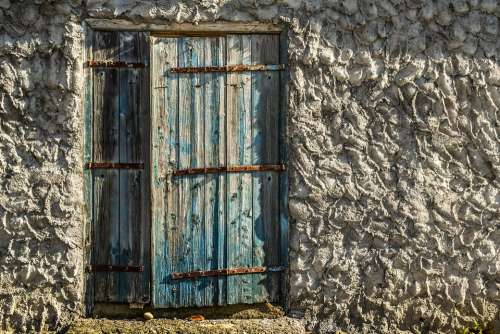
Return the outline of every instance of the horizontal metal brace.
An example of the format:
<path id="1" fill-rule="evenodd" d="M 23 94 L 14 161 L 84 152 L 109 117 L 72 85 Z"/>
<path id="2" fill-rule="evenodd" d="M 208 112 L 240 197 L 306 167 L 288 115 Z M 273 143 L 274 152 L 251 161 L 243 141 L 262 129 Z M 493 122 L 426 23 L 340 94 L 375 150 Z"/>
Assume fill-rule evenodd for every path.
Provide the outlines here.
<path id="1" fill-rule="evenodd" d="M 189 175 L 200 174 L 207 174 L 228 172 L 229 173 L 244 172 L 267 171 L 284 171 L 286 167 L 282 164 L 278 165 L 254 165 L 232 166 L 206 167 L 202 168 L 191 168 L 174 171 L 173 174 L 175 176 Z"/>
<path id="2" fill-rule="evenodd" d="M 89 265 L 85 268 L 87 272 L 143 272 L 144 270 L 144 266 L 128 266 L 106 265 Z"/>
<path id="3" fill-rule="evenodd" d="M 184 273 L 175 272 L 171 274 L 172 280 L 187 279 L 202 277 L 212 277 L 234 275 L 249 274 L 271 272 L 279 272 L 283 271 L 287 268 L 282 266 L 278 266 L 276 267 L 251 267 L 231 268 L 203 271 L 184 272 Z"/>
<path id="4" fill-rule="evenodd" d="M 124 62 L 122 61 L 102 61 L 93 60 L 85 62 L 84 66 L 86 67 L 95 68 L 143 68 L 147 66 L 143 63 Z"/>
<path id="5" fill-rule="evenodd" d="M 181 67 L 171 68 L 171 73 L 201 73 L 224 72 L 237 72 L 260 71 L 279 71 L 285 69 L 285 65 L 282 64 L 276 65 L 253 64 L 255 65 L 234 65 L 220 66 L 198 67 Z"/>
<path id="6" fill-rule="evenodd" d="M 102 163 L 94 162 L 87 162 L 85 166 L 86 169 L 144 169 L 144 163 L 112 163 L 100 162 Z"/>

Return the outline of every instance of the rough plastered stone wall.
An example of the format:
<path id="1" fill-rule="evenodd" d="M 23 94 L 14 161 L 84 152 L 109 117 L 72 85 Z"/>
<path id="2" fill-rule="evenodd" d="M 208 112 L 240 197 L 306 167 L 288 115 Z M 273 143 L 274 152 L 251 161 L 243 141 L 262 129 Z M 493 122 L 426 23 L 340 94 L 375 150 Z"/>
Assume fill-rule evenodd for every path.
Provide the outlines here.
<path id="1" fill-rule="evenodd" d="M 82 294 L 82 229 L 83 225 L 82 206 L 82 175 L 81 130 L 82 126 L 81 99 L 81 62 L 80 21 L 82 9 L 79 1 L 0 0 L 0 330 L 12 329 L 16 332 L 37 331 L 46 325 L 53 328 L 66 322 L 81 309 Z"/>
<path id="2" fill-rule="evenodd" d="M 499 28 L 500 4 L 495 0 L 278 0 L 129 1 L 125 0 L 0 0 L 0 326 L 18 331 L 36 331 L 43 327 L 60 328 L 82 313 L 83 298 L 82 125 L 82 23 L 85 18 L 120 18 L 140 22 L 212 22 L 217 20 L 271 22 L 289 25 L 290 93 L 289 97 L 290 201 L 290 314 L 304 317 L 310 330 L 326 334 L 341 329 L 351 333 L 405 333 L 452 332 L 473 321 L 498 323 L 500 299 L 500 154 L 499 117 L 500 99 Z"/>

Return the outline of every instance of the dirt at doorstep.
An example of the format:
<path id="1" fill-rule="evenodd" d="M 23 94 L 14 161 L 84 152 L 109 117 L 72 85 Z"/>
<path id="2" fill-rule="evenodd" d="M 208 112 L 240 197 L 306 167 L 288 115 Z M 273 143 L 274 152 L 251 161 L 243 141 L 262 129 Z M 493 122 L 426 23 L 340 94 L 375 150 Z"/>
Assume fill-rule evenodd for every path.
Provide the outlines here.
<path id="1" fill-rule="evenodd" d="M 231 334 L 235 333 L 256 334 L 305 334 L 304 325 L 300 320 L 286 317 L 282 317 L 274 319 L 243 319 L 209 320 L 196 321 L 184 320 L 162 319 L 154 319 L 146 321 L 142 320 L 120 320 L 98 319 L 84 319 L 74 322 L 65 333 L 70 334 L 129 334 L 127 333 L 142 334 L 158 333 L 167 334 Z"/>

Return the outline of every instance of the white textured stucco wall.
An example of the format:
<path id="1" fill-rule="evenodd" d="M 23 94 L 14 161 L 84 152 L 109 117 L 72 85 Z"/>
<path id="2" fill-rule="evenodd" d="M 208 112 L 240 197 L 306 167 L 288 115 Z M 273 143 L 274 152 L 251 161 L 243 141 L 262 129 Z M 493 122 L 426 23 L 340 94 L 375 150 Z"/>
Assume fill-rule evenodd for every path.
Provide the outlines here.
<path id="1" fill-rule="evenodd" d="M 81 313 L 83 292 L 82 243 L 82 76 L 81 26 L 84 18 L 125 18 L 141 22 L 267 21 L 289 25 L 290 94 L 289 98 L 291 310 L 304 316 L 310 329 L 324 333 L 340 328 L 352 333 L 453 331 L 475 319 L 487 322 L 499 317 L 500 299 L 500 127 L 499 3 L 495 0 L 322 0 L 264 0 L 138 1 L 116 0 L 0 0 L 0 327 L 32 332 L 45 325 L 59 328 Z"/>

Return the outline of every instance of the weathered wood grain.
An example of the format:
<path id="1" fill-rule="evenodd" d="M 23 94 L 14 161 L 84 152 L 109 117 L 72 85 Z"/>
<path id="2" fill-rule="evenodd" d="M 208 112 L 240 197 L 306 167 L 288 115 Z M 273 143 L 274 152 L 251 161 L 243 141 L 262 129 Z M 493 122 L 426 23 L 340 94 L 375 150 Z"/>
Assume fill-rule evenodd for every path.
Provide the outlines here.
<path id="1" fill-rule="evenodd" d="M 220 73 L 202 73 L 203 83 L 203 104 L 204 131 L 202 140 L 204 144 L 204 166 L 208 167 L 225 165 L 225 129 L 224 106 L 224 75 Z M 204 208 L 203 231 L 205 236 L 204 253 L 204 270 L 220 269 L 225 268 L 224 263 L 225 255 L 220 252 L 224 243 L 225 220 L 224 189 L 224 176 L 220 174 L 206 174 L 204 184 Z M 218 66 L 224 64 L 225 38 L 217 37 L 205 38 L 204 53 L 205 53 L 203 66 Z M 211 277 L 205 278 L 202 282 L 200 294 L 201 299 L 200 304 L 207 306 L 217 304 L 219 297 L 216 292 L 224 288 L 224 279 Z"/>
<path id="2" fill-rule="evenodd" d="M 192 207 L 193 195 L 197 196 L 197 191 L 192 191 L 192 188 L 196 181 L 189 178 L 183 178 L 178 180 L 179 189 L 178 212 L 178 217 L 179 221 L 178 228 L 174 237 L 177 238 L 176 261 L 174 265 L 180 272 L 193 271 L 193 219 L 196 224 L 196 218 L 192 214 Z M 193 110 L 196 102 L 194 99 L 195 79 L 194 75 L 184 75 L 178 77 L 179 89 L 179 124 L 178 141 L 179 145 L 178 152 L 178 168 L 189 168 L 192 163 L 193 139 L 191 135 L 193 124 Z M 178 56 L 179 66 L 190 66 L 192 62 L 192 51 L 195 47 L 192 40 L 188 38 L 178 38 Z M 193 294 L 193 282 L 188 282 L 184 281 L 179 283 L 179 301 L 181 305 L 194 305 Z"/>
<path id="3" fill-rule="evenodd" d="M 198 278 L 191 280 L 171 280 L 172 273 L 255 266 L 281 266 L 281 220 L 280 173 L 268 171 L 211 174 L 181 175 L 172 178 L 164 176 L 174 170 L 232 165 L 279 164 L 283 162 L 280 156 L 280 74 L 274 70 L 254 73 L 173 73 L 168 69 L 176 67 L 218 66 L 261 63 L 272 65 L 279 63 L 279 37 L 270 35 L 231 35 L 226 37 L 182 37 L 178 38 L 154 37 L 152 70 L 153 110 L 152 152 L 153 244 L 154 255 L 153 302 L 155 307 L 207 306 L 280 300 L 280 273 L 272 273 Z"/>
<path id="4" fill-rule="evenodd" d="M 92 60 L 97 61 L 118 61 L 119 43 L 118 32 L 108 31 L 94 31 L 93 35 Z"/>
<path id="5" fill-rule="evenodd" d="M 169 274 L 174 271 L 204 270 L 241 266 L 278 265 L 287 262 L 287 175 L 270 172 L 229 175 L 207 175 L 171 180 L 164 176 L 173 169 L 238 164 L 278 163 L 286 160 L 285 138 L 286 117 L 277 115 L 287 104 L 276 99 L 284 91 L 286 79 L 282 73 L 227 73 L 227 88 L 223 88 L 226 74 L 215 73 L 166 75 L 166 68 L 181 66 L 225 66 L 223 54 L 226 49 L 227 64 L 274 64 L 286 62 L 286 55 L 277 60 L 279 42 L 276 35 L 236 35 L 227 37 L 227 49 L 224 44 L 225 38 L 156 38 L 159 44 L 164 43 L 162 51 L 154 50 L 157 61 L 152 73 L 156 75 L 152 86 L 154 101 L 152 121 L 156 128 L 152 132 L 152 174 L 154 225 L 155 274 L 153 291 L 158 304 L 173 306 L 256 302 L 266 300 L 277 301 L 279 286 L 278 274 L 246 275 L 239 277 L 208 278 L 186 283 L 168 282 Z M 86 148 L 86 160 L 131 163 L 149 161 L 147 117 L 148 105 L 148 71 L 136 69 L 95 69 L 93 84 L 93 115 L 86 120 L 86 137 L 92 137 L 93 147 Z M 92 213 L 96 232 L 95 262 L 148 266 L 149 232 L 148 217 L 148 171 L 97 171 L 94 176 L 93 194 L 86 194 L 87 198 L 94 197 Z M 147 34 L 135 32 L 98 32 L 93 35 L 92 56 L 93 60 L 148 62 Z M 98 273 L 100 278 L 96 280 L 96 301 L 148 301 L 149 274 L 146 269 L 144 273 Z M 177 193 L 176 183 L 181 184 L 181 191 Z"/>
<path id="6" fill-rule="evenodd" d="M 151 185 L 150 187 L 151 172 L 150 168 L 146 168 L 144 172 L 141 174 L 143 195 L 141 199 L 142 203 L 142 217 L 140 225 L 140 243 L 137 248 L 141 264 L 145 267 L 142 275 L 138 276 L 137 286 L 142 286 L 136 296 L 137 301 L 142 300 L 142 304 L 151 302 L 151 203 Z M 141 125 L 142 133 L 141 141 L 143 158 L 146 166 L 150 166 L 151 152 L 151 143 L 150 145 L 151 133 L 150 94 L 151 94 L 150 71 L 147 67 L 141 70 L 139 87 L 141 99 L 139 107 L 139 121 Z M 150 42 L 149 33 L 139 32 L 138 37 L 138 42 L 139 54 L 138 61 L 142 62 L 149 66 L 150 52 Z"/>
<path id="7" fill-rule="evenodd" d="M 93 143 L 94 153 L 93 159 L 97 162 L 119 162 L 119 151 L 118 147 L 119 141 L 119 126 L 118 103 L 119 87 L 118 83 L 119 79 L 117 69 L 106 69 L 102 68 L 94 70 L 94 86 L 93 97 L 94 103 L 93 126 Z M 119 47 L 118 42 L 118 34 L 114 32 L 99 32 L 94 32 L 93 55 L 94 60 L 118 60 L 117 56 Z"/>
<path id="8" fill-rule="evenodd" d="M 141 261 L 139 244 L 142 231 L 140 229 L 142 216 L 141 197 L 143 197 L 141 183 L 141 171 L 127 170 L 119 170 L 120 188 L 120 258 L 119 265 L 138 265 Z M 125 163 L 143 162 L 142 156 L 141 133 L 139 118 L 140 91 L 138 89 L 140 70 L 133 70 L 123 69 L 119 71 L 120 91 L 119 101 L 120 107 L 120 130 L 119 146 L 120 156 L 120 162 Z M 116 273 L 119 277 L 119 293 L 126 301 L 133 301 L 136 290 L 137 277 L 143 273 Z"/>
<path id="9" fill-rule="evenodd" d="M 199 24 L 181 23 L 160 24 L 154 23 L 139 23 L 121 19 L 99 19 L 89 18 L 85 20 L 93 29 L 110 30 L 145 31 L 159 32 L 171 35 L 163 37 L 178 37 L 190 34 L 224 33 L 279 33 L 283 28 L 283 26 L 270 23 L 266 24 L 261 22 L 247 22 L 243 23 L 229 22 L 219 22 L 215 23 L 207 22 L 200 22 Z"/>
<path id="10" fill-rule="evenodd" d="M 253 72 L 251 84 L 252 90 L 252 164 L 279 164 L 278 142 L 279 130 L 278 124 L 279 114 L 279 73 L 269 71 L 265 72 Z M 280 266 L 279 250 L 279 190 L 278 186 L 279 174 L 272 172 L 252 173 L 252 190 L 254 234 L 253 235 L 253 266 Z M 251 40 L 251 60 L 253 64 L 275 64 L 279 62 L 278 35 L 252 35 Z M 277 302 L 279 298 L 280 284 L 279 273 L 267 273 L 252 275 L 253 297 L 253 302 Z"/>
<path id="11" fill-rule="evenodd" d="M 178 62 L 177 51 L 177 40 L 172 38 L 158 38 L 154 37 L 152 49 L 152 96 L 153 100 L 152 113 L 152 120 L 153 128 L 151 133 L 152 153 L 152 177 L 151 190 L 153 217 L 152 215 L 153 233 L 152 244 L 153 254 L 153 306 L 158 307 L 165 307 L 178 305 L 178 283 L 171 281 L 169 275 L 173 271 L 177 248 L 175 236 L 179 222 L 177 218 L 177 182 L 169 176 L 170 172 L 178 167 L 177 157 L 178 147 L 178 82 L 176 74 L 170 74 L 169 68 L 176 66 Z"/>
<path id="12" fill-rule="evenodd" d="M 181 75 L 179 83 L 181 92 L 185 92 L 181 96 L 179 109 L 181 113 L 190 113 L 189 135 L 190 149 L 189 153 L 186 149 L 185 154 L 190 156 L 190 161 L 189 166 L 192 168 L 203 167 L 205 162 L 204 159 L 205 152 L 204 137 L 204 129 L 203 90 L 202 74 L 191 74 L 187 75 Z M 198 175 L 196 176 L 187 177 L 190 183 L 189 188 L 191 201 L 186 209 L 187 214 L 187 218 L 185 222 L 187 225 L 186 229 L 191 229 L 190 261 L 191 263 L 189 271 L 198 270 L 204 270 L 206 258 L 205 249 L 205 245 L 206 241 L 204 227 L 204 189 L 205 175 Z M 205 38 L 195 37 L 186 37 L 182 46 L 179 50 L 179 54 L 181 66 L 191 67 L 204 66 Z M 190 299 L 195 306 L 202 306 L 202 301 L 205 287 L 207 283 L 208 278 L 203 278 L 190 283 Z M 182 98 L 190 93 L 190 100 Z"/>
<path id="13" fill-rule="evenodd" d="M 95 302 L 147 302 L 149 298 L 150 267 L 149 262 L 149 231 L 148 192 L 149 186 L 147 180 L 148 172 L 129 170 L 96 170 L 94 180 L 94 217 L 95 232 L 100 235 L 95 241 L 96 256 L 93 262 L 97 265 L 144 265 L 145 271 L 140 273 L 126 273 L 112 272 L 95 274 Z M 102 68 L 94 69 L 93 92 L 93 162 L 143 163 L 148 161 L 148 145 L 149 77 L 147 69 L 133 69 Z M 102 61 L 146 62 L 149 56 L 147 34 L 135 32 L 94 32 L 93 37 L 93 60 Z"/>
<path id="14" fill-rule="evenodd" d="M 179 257 L 183 255 L 178 252 L 180 246 L 178 236 L 179 226 L 183 223 L 179 215 L 179 182 L 171 176 L 171 172 L 179 167 L 179 162 L 179 81 L 177 75 L 169 75 L 167 68 L 164 73 L 166 85 L 164 89 L 165 97 L 165 109 L 167 114 L 166 125 L 168 130 L 167 135 L 167 159 L 169 175 L 167 186 L 167 214 L 166 219 L 168 259 L 164 259 L 166 263 L 170 263 L 165 274 L 165 279 L 171 283 L 167 288 L 167 301 L 171 300 L 171 306 L 179 305 L 180 297 L 180 284 L 170 281 L 170 273 L 176 270 L 177 266 L 175 264 L 179 261 Z M 170 68 L 178 65 L 178 43 L 176 39 L 171 39 L 165 47 L 170 48 L 167 60 L 167 67 Z"/>
<path id="15" fill-rule="evenodd" d="M 94 202 L 93 219 L 95 223 L 95 264 L 111 264 L 118 263 L 119 253 L 119 190 L 118 175 L 117 171 L 106 170 L 94 171 L 93 176 L 93 192 Z M 118 285 L 119 283 L 117 273 L 105 273 L 97 272 L 95 275 L 95 302 L 114 302 L 119 301 Z"/>
<path id="16" fill-rule="evenodd" d="M 151 168 L 146 168 L 142 175 L 143 195 L 141 199 L 142 203 L 142 218 L 140 226 L 141 232 L 141 241 L 138 247 L 139 254 L 144 270 L 141 276 L 136 277 L 140 280 L 141 291 L 137 293 L 136 301 L 144 303 L 149 303 L 151 300 L 151 202 Z M 141 139 L 143 150 L 143 158 L 146 166 L 150 166 L 151 156 L 151 111 L 150 100 L 151 92 L 150 69 L 147 67 L 141 70 L 140 81 L 139 87 L 141 99 L 139 109 L 139 119 L 143 133 Z M 149 33 L 141 32 L 138 35 L 139 60 L 149 67 L 150 51 L 150 40 Z"/>
<path id="17" fill-rule="evenodd" d="M 118 69 L 94 69 L 93 88 L 93 161 L 100 162 L 119 162 L 119 121 L 118 108 L 119 84 Z M 96 249 L 95 258 L 95 264 L 119 264 L 119 200 L 119 176 L 118 171 L 110 170 L 108 171 L 94 171 L 94 210 L 93 219 L 96 232 L 95 245 Z M 114 32 L 100 32 L 96 31 L 93 35 L 93 60 L 117 60 L 119 46 L 118 41 L 118 34 Z M 118 290 L 119 280 L 118 275 L 111 273 L 95 273 L 95 302 L 119 301 L 119 294 Z"/>
<path id="18" fill-rule="evenodd" d="M 252 265 L 252 237 L 253 233 L 252 210 L 252 177 L 247 173 L 227 174 L 227 261 L 227 267 L 248 267 Z M 251 164 L 251 78 L 250 73 L 227 73 L 227 161 L 229 165 L 236 164 L 240 165 Z M 251 35 L 228 35 L 227 40 L 227 65 L 251 64 Z M 227 302 L 231 304 L 252 302 L 252 279 L 250 275 L 228 276 L 227 291 Z"/>
<path id="19" fill-rule="evenodd" d="M 85 212 L 85 231 L 84 235 L 85 259 L 85 266 L 93 264 L 95 255 L 93 248 L 94 240 L 93 233 L 95 228 L 93 224 L 93 190 L 92 171 L 84 168 L 84 180 L 85 188 L 84 192 Z M 93 126 L 92 122 L 93 116 L 93 94 L 92 90 L 93 86 L 93 69 L 86 68 L 84 71 L 84 148 L 83 162 L 88 162 L 92 160 L 92 137 Z M 94 273 L 89 273 L 85 278 L 85 314 L 89 315 L 93 312 L 94 298 Z M 92 60 L 93 31 L 89 28 L 87 24 L 84 24 L 84 38 L 83 49 L 85 53 L 83 61 Z"/>
<path id="20" fill-rule="evenodd" d="M 94 104 L 93 127 L 93 160 L 96 162 L 119 162 L 119 116 L 118 112 L 119 82 L 118 70 L 114 69 L 99 69 L 94 71 Z"/>
<path id="21" fill-rule="evenodd" d="M 280 258 L 282 265 L 288 269 L 281 274 L 281 302 L 287 310 L 289 306 L 289 265 L 289 256 L 288 251 L 289 243 L 289 227 L 288 204 L 288 189 L 289 191 L 288 177 L 289 173 L 287 168 L 284 172 L 280 174 L 279 196 L 280 228 Z M 287 123 L 288 117 L 288 107 L 289 95 L 288 91 L 289 73 L 287 70 L 280 73 L 280 106 L 279 129 L 279 158 L 282 163 L 288 163 L 288 127 Z M 279 45 L 280 53 L 279 51 L 280 64 L 288 65 L 288 30 L 284 29 L 279 36 L 280 40 Z"/>
<path id="22" fill-rule="evenodd" d="M 147 190 L 146 173 L 141 171 L 120 170 L 120 265 L 145 265 L 145 271 L 138 273 L 118 273 L 120 300 L 128 302 L 144 302 L 149 300 L 148 282 L 149 278 L 149 258 L 148 254 L 149 234 L 149 222 L 147 206 Z M 147 69 L 131 69 L 125 68 L 119 70 L 119 158 L 121 163 L 137 163 L 145 161 L 148 148 L 148 112 L 149 86 Z M 132 32 L 119 32 L 119 60 L 125 62 L 144 63 L 149 58 L 146 33 Z"/>

